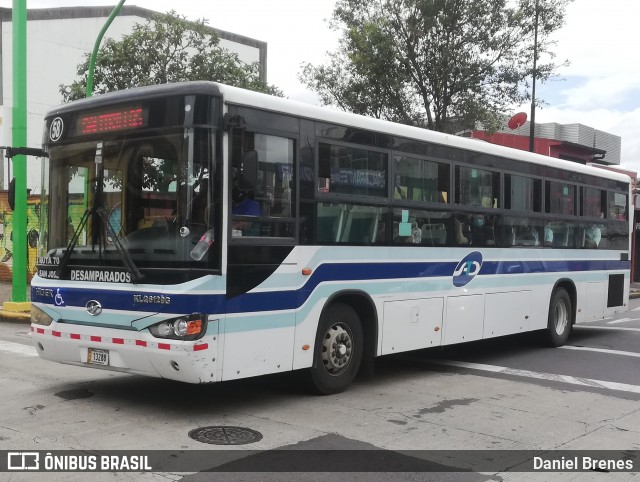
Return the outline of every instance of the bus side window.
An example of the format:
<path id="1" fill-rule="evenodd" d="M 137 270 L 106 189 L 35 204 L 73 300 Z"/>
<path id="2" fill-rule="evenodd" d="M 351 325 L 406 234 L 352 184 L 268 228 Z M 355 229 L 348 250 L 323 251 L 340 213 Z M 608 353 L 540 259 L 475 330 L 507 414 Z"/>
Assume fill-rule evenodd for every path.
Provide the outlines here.
<path id="1" fill-rule="evenodd" d="M 375 242 L 377 238 L 378 221 L 381 216 L 381 209 L 376 207 L 350 205 L 347 210 L 342 233 L 340 237 L 340 241 L 345 243 L 366 244 L 371 244 Z"/>
<path id="2" fill-rule="evenodd" d="M 338 204 L 319 203 L 317 207 L 316 234 L 318 244 L 319 243 L 334 243 L 340 240 L 342 233 L 345 212 L 344 205 Z"/>
<path id="3" fill-rule="evenodd" d="M 427 245 L 434 246 L 445 246 L 447 242 L 447 229 L 445 223 L 428 223 L 426 224 L 422 224 L 421 228 L 422 236 L 422 243 Z"/>
<path id="4" fill-rule="evenodd" d="M 597 224 L 593 224 L 588 226 L 584 229 L 582 234 L 583 238 L 583 242 L 582 247 L 590 249 L 597 249 L 600 245 L 602 238 L 602 230 Z"/>
<path id="5" fill-rule="evenodd" d="M 471 232 L 469 224 L 466 220 L 460 220 L 458 216 L 454 216 L 454 238 L 455 244 L 460 245 L 467 245 L 471 243 Z"/>

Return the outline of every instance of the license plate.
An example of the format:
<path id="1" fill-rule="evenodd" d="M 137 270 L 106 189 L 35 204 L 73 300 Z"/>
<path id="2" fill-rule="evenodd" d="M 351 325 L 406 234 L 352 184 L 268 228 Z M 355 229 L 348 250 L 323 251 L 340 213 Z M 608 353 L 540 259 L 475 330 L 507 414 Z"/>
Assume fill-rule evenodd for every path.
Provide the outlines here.
<path id="1" fill-rule="evenodd" d="M 91 364 L 104 365 L 109 365 L 109 351 L 105 350 L 89 348 L 88 350 L 87 363 Z"/>

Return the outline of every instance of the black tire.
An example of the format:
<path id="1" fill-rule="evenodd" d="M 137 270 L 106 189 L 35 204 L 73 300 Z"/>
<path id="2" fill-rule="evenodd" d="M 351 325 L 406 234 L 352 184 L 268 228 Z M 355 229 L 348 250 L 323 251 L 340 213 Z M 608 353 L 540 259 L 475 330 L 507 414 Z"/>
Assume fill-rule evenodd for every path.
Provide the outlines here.
<path id="1" fill-rule="evenodd" d="M 550 303 L 548 318 L 548 325 L 545 334 L 545 343 L 549 346 L 556 347 L 563 346 L 567 341 L 571 332 L 573 319 L 573 311 L 570 297 L 566 290 L 562 288 L 558 288 L 553 292 Z"/>
<path id="2" fill-rule="evenodd" d="M 342 392 L 350 385 L 358 372 L 361 363 L 363 352 L 363 336 L 361 324 L 358 315 L 352 307 L 343 303 L 335 303 L 328 307 L 322 315 L 319 325 L 314 348 L 314 358 L 313 365 L 309 371 L 309 376 L 312 388 L 317 393 L 326 395 Z"/>

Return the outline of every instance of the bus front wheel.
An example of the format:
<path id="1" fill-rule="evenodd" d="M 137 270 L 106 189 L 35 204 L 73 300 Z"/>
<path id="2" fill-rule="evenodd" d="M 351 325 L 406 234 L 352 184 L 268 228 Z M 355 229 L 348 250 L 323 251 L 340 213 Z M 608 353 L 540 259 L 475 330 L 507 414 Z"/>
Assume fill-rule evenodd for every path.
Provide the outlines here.
<path id="1" fill-rule="evenodd" d="M 322 315 L 319 325 L 314 348 L 314 361 L 310 373 L 311 382 L 314 390 L 321 394 L 332 394 L 342 392 L 351 384 L 357 373 L 362 359 L 364 338 L 359 317 L 352 307 L 343 303 L 334 303 Z"/>
<path id="2" fill-rule="evenodd" d="M 567 341 L 571 331 L 572 325 L 572 306 L 570 297 L 566 290 L 562 288 L 558 288 L 554 292 L 551 298 L 548 317 L 548 324 L 546 332 L 546 341 L 549 346 L 558 347 L 564 345 Z"/>

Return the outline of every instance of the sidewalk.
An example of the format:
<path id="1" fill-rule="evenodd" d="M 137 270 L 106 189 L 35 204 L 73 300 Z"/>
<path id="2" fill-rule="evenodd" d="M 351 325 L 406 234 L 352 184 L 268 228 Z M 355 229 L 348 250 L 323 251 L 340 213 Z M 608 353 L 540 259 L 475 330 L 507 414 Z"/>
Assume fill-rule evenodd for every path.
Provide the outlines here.
<path id="1" fill-rule="evenodd" d="M 12 293 L 12 284 L 7 282 L 0 282 L 0 321 L 30 323 L 30 304 L 24 303 L 11 303 Z M 27 298 L 30 299 L 30 287 L 27 287 Z"/>

